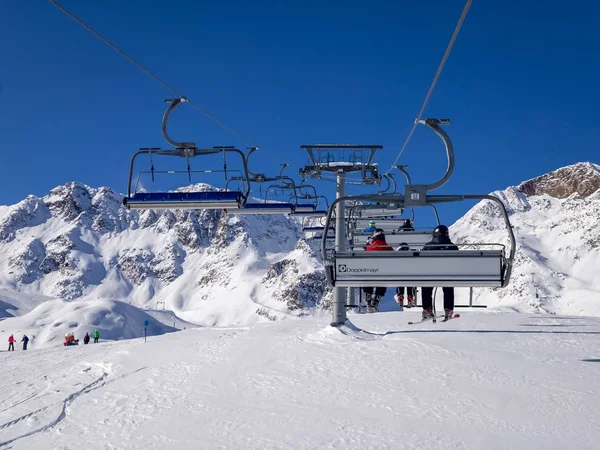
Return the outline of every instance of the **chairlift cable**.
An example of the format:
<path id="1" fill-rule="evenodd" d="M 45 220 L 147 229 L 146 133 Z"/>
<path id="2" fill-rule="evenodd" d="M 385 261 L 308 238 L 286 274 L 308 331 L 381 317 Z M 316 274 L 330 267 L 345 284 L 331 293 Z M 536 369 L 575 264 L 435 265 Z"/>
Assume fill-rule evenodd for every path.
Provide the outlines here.
<path id="1" fill-rule="evenodd" d="M 427 105 L 429 100 L 452 48 L 464 21 L 464 20 L 473 0 L 467 0 L 462 13 L 455 28 L 454 32 L 444 54 L 434 78 L 417 117 L 403 145 L 394 162 L 385 174 L 391 172 L 403 153 L 415 130 Z"/>
<path id="2" fill-rule="evenodd" d="M 118 47 L 66 9 L 55 0 L 49 0 L 52 4 L 89 31 L 135 65 L 142 70 L 159 83 L 180 98 L 182 98 L 193 107 L 202 113 L 222 127 L 238 137 L 251 146 L 257 147 L 252 141 L 225 124 L 207 111 L 196 104 L 168 84 L 152 72 L 123 51 Z"/>

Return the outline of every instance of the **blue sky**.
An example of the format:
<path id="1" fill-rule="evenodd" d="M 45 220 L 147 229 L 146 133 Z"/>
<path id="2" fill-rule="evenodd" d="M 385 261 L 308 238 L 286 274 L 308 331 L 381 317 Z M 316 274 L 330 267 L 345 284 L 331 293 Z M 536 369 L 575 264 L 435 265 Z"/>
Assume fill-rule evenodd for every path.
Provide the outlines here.
<path id="1" fill-rule="evenodd" d="M 274 174 L 282 161 L 291 164 L 287 173 L 295 177 L 307 160 L 299 145 L 318 142 L 382 144 L 385 148 L 377 158 L 384 170 L 393 162 L 416 116 L 464 5 L 463 1 L 399 2 L 389 1 L 215 2 L 112 0 L 89 2 L 62 0 L 62 4 L 198 104 L 261 147 L 250 163 L 252 171 Z M 474 1 L 424 116 L 450 118 L 453 124 L 447 129 L 455 145 L 457 166 L 453 177 L 438 193 L 488 193 L 578 161 L 599 162 L 597 104 L 600 94 L 600 61 L 596 53 L 600 35 L 596 22 L 600 7 L 591 2 L 583 9 L 557 2 L 496 2 Z M 0 16 L 0 146 L 0 204 L 14 204 L 29 194 L 43 195 L 56 186 L 74 180 L 93 186 L 108 186 L 125 193 L 129 159 L 138 147 L 168 147 L 160 134 L 160 121 L 165 108 L 163 100 L 173 95 L 49 3 L 41 0 L 6 3 Z M 414 183 L 428 183 L 440 177 L 446 167 L 442 145 L 431 132 L 419 126 L 399 163 L 410 165 Z M 186 104 L 174 113 L 171 129 L 174 138 L 195 141 L 199 146 L 234 145 L 244 149 L 246 144 Z M 449 224 L 465 212 L 472 203 L 442 207 L 443 221 Z M 218 168 L 220 159 L 195 160 L 196 168 Z M 324 194 L 333 195 L 333 183 L 317 183 Z"/>

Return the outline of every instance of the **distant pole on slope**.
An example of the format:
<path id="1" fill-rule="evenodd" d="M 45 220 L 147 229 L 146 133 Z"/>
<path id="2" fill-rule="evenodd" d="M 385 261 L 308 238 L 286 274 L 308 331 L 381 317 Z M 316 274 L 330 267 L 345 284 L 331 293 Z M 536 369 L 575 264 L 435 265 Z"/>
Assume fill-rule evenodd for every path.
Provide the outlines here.
<path id="1" fill-rule="evenodd" d="M 147 332 L 147 327 L 149 324 L 148 320 L 145 320 L 144 325 L 144 342 L 146 342 Z"/>
<path id="2" fill-rule="evenodd" d="M 535 278 L 534 280 L 535 273 L 531 273 L 532 279 L 532 283 L 534 286 L 535 290 L 535 294 L 536 298 L 539 298 L 538 289 L 536 284 L 535 283 Z"/>

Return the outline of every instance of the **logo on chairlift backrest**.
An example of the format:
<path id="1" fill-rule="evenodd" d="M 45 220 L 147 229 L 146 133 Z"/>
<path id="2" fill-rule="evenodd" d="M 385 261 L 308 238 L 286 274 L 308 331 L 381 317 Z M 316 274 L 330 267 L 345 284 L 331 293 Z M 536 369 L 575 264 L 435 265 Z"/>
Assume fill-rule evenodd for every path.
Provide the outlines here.
<path id="1" fill-rule="evenodd" d="M 350 268 L 345 264 L 339 264 L 338 267 L 338 272 L 343 273 L 347 273 L 351 272 L 358 273 L 377 273 L 379 269 L 377 268 Z"/>
<path id="2" fill-rule="evenodd" d="M 417 192 L 412 192 L 410 195 L 410 199 L 413 200 L 419 200 L 420 198 L 420 194 Z"/>

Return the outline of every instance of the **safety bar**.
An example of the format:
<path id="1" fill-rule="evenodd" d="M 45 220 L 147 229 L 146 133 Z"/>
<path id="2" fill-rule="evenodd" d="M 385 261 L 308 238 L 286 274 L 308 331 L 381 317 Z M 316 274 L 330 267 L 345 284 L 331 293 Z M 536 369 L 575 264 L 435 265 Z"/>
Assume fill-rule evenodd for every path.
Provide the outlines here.
<path id="1" fill-rule="evenodd" d="M 515 238 L 506 209 L 502 201 L 495 197 L 490 195 L 426 195 L 425 200 L 425 205 L 472 200 L 482 200 L 486 199 L 494 202 L 499 206 L 509 235 L 510 245 L 510 251 L 504 267 L 505 272 L 503 278 L 503 283 L 501 287 L 507 286 L 509 282 L 515 255 L 516 247 L 516 243 Z M 405 201 L 403 197 L 399 196 L 384 196 L 373 195 L 369 196 L 346 196 L 335 199 L 331 204 L 328 210 L 324 227 L 328 229 L 331 225 L 332 214 L 337 204 L 343 201 L 354 201 L 358 200 L 373 201 L 378 201 L 381 203 L 388 203 L 403 206 Z M 328 259 L 326 249 L 325 240 L 323 240 L 321 247 L 322 256 L 326 262 Z"/>
<path id="2" fill-rule="evenodd" d="M 503 250 L 429 250 L 427 251 L 409 251 L 393 252 L 389 251 L 371 252 L 336 252 L 334 262 L 326 267 L 327 276 L 332 286 L 339 287 L 361 287 L 366 286 L 389 287 L 403 286 L 440 287 L 504 287 L 507 282 L 505 278 L 505 260 Z"/>
<path id="3" fill-rule="evenodd" d="M 132 156 L 130 164 L 128 186 L 128 192 L 127 197 L 132 199 L 131 187 L 132 183 L 135 160 L 139 155 L 148 154 L 153 154 L 167 156 L 177 156 L 187 158 L 191 158 L 197 156 L 201 156 L 213 154 L 217 154 L 223 152 L 231 152 L 237 154 L 242 158 L 243 164 L 243 173 L 247 175 L 247 167 L 244 155 L 241 151 L 235 148 L 223 147 L 219 148 L 206 149 L 188 148 L 181 148 L 165 150 L 161 149 L 140 149 Z M 247 177 L 245 177 L 246 190 L 244 194 L 244 201 L 249 196 L 250 190 L 250 184 Z"/>

